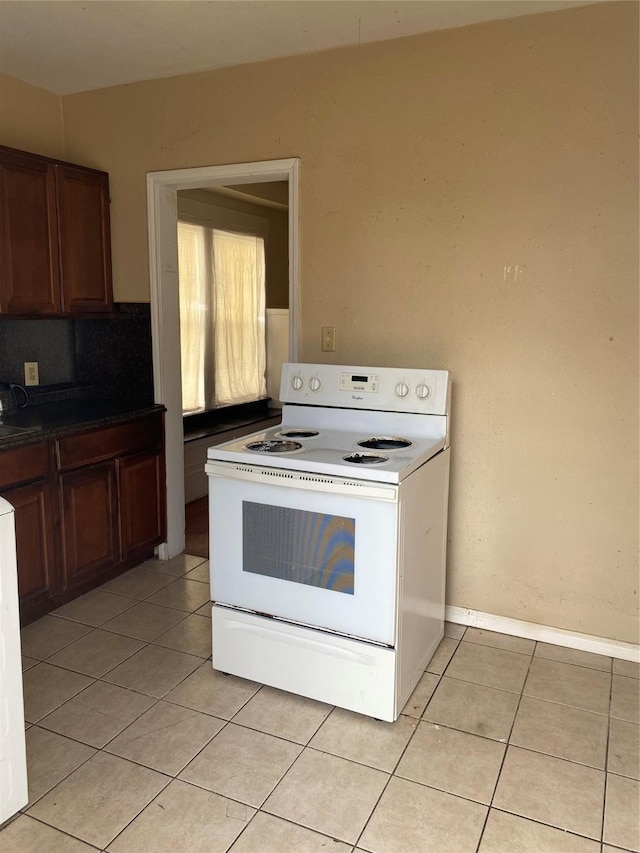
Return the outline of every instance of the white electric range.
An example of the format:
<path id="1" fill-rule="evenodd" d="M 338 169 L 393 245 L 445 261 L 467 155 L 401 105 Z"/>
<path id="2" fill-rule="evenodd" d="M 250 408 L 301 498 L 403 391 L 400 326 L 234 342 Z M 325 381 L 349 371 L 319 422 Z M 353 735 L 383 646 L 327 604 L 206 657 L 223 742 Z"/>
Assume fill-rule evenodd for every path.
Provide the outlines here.
<path id="1" fill-rule="evenodd" d="M 280 397 L 284 404 L 281 425 L 208 449 L 210 552 L 214 668 L 386 720 L 397 718 L 443 635 L 447 504 L 448 500 L 450 380 L 446 371 L 289 363 L 283 364 Z"/>

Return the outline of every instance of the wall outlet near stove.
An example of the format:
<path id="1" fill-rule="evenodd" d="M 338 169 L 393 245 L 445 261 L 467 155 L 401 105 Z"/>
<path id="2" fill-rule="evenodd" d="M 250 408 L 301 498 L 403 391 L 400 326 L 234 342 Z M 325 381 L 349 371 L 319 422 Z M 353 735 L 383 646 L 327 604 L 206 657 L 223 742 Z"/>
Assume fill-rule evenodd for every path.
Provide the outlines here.
<path id="1" fill-rule="evenodd" d="M 336 349 L 336 344 L 335 340 L 336 330 L 335 326 L 322 326 L 321 347 L 321 351 L 326 352 L 334 352 Z"/>
<path id="2" fill-rule="evenodd" d="M 39 375 L 38 362 L 24 362 L 24 377 L 26 386 L 35 386 L 39 385 Z"/>

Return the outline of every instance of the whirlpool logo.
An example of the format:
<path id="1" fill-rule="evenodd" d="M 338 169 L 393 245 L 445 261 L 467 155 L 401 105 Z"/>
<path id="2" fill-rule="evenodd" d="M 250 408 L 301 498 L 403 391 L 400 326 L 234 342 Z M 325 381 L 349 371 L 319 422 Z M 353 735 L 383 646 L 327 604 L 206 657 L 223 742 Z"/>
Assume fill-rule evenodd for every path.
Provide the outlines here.
<path id="1" fill-rule="evenodd" d="M 362 400 L 364 399 L 362 395 L 360 395 L 352 394 L 352 399 L 355 400 Z"/>

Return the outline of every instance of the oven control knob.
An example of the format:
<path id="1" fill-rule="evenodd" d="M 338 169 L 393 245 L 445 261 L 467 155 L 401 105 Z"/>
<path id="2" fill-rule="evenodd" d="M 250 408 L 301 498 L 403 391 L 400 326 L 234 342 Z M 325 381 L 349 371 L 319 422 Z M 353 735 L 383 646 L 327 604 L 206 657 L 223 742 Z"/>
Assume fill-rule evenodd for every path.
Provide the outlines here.
<path id="1" fill-rule="evenodd" d="M 316 392 L 321 389 L 321 380 L 317 377 L 312 377 L 309 381 L 309 387 L 311 391 Z"/>
<path id="2" fill-rule="evenodd" d="M 300 390 L 304 384 L 304 379 L 300 376 L 294 376 L 291 381 L 291 385 L 294 391 Z"/>
<path id="3" fill-rule="evenodd" d="M 398 397 L 403 398 L 407 396 L 410 390 L 408 384 L 401 382 L 396 385 L 395 392 Z"/>
<path id="4" fill-rule="evenodd" d="M 416 390 L 416 394 L 419 399 L 424 400 L 428 398 L 431 394 L 431 390 L 429 386 L 423 383 L 417 386 Z"/>

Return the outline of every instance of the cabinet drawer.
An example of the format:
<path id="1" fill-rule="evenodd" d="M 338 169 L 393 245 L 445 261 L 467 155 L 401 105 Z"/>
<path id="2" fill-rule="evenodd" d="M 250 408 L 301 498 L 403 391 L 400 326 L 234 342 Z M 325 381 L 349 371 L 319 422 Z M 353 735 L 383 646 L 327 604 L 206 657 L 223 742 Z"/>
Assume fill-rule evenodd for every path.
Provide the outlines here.
<path id="1" fill-rule="evenodd" d="M 33 480 L 46 478 L 48 474 L 48 444 L 42 443 L 6 451 L 0 453 L 0 488 L 5 488 L 16 484 Z"/>
<path id="2" fill-rule="evenodd" d="M 58 470 L 62 471 L 109 459 L 113 459 L 125 454 L 160 445 L 162 440 L 162 415 L 153 415 L 143 419 L 125 424 L 73 435 L 56 441 L 56 454 Z"/>

